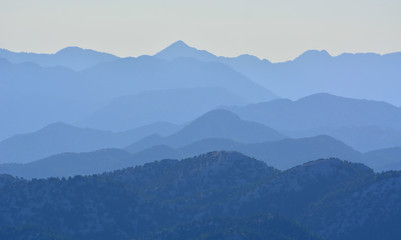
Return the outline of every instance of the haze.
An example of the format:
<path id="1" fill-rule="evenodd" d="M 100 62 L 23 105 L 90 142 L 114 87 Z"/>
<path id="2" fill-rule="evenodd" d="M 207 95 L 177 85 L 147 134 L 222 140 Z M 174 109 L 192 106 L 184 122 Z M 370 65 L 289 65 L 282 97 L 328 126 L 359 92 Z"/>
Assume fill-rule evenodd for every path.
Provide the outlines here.
<path id="1" fill-rule="evenodd" d="M 394 0 L 319 1 L 315 0 L 299 1 L 292 0 L 274 1 L 249 0 L 193 1 L 174 0 L 170 1 L 155 0 L 143 1 L 116 0 L 112 1 L 96 0 L 65 1 L 45 0 L 32 1 L 22 0 L 0 0 L 0 47 L 14 51 L 43 52 L 51 53 L 67 46 L 78 46 L 112 53 L 123 57 L 155 53 L 165 47 L 170 43 L 180 39 L 193 46 L 223 56 L 234 56 L 247 53 L 276 62 L 292 59 L 308 49 L 326 49 L 332 56 L 345 52 L 369 52 L 384 53 L 401 51 L 401 2 Z"/>

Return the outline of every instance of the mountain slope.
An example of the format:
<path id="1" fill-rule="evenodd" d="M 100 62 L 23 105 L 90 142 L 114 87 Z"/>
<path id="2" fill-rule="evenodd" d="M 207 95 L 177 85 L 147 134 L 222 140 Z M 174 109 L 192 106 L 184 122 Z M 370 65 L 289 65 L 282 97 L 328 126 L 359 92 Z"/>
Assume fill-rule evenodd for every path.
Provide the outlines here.
<path id="1" fill-rule="evenodd" d="M 394 147 L 392 148 L 380 149 L 368 152 L 364 154 L 364 158 L 366 159 L 366 165 L 367 165 L 379 171 L 401 170 L 401 147 Z"/>
<path id="2" fill-rule="evenodd" d="M 382 174 L 361 179 L 353 184 L 349 184 L 327 196 L 309 208 L 301 221 L 314 230 L 319 229 L 319 233 L 326 236 L 331 236 L 331 239 L 366 239 L 370 240 L 386 238 L 384 239 L 391 239 L 401 234 L 401 221 L 401 206 L 399 202 L 401 193 L 401 176 L 400 172 L 387 172 Z"/>
<path id="3" fill-rule="evenodd" d="M 86 83 L 94 86 L 97 84 L 101 86 L 108 86 L 108 90 L 105 94 L 111 98 L 138 93 L 142 91 L 181 88 L 191 88 L 214 87 L 223 88 L 243 98 L 248 101 L 254 102 L 270 100 L 277 98 L 277 96 L 226 65 L 216 62 L 202 62 L 192 58 L 180 58 L 170 61 L 163 60 L 155 57 L 147 56 L 141 56 L 137 58 L 126 58 L 107 63 L 102 63 L 80 72 L 79 75 L 84 78 Z M 94 96 L 100 95 L 93 90 Z"/>
<path id="4" fill-rule="evenodd" d="M 243 218 L 232 218 L 226 217 L 214 218 L 201 221 L 195 221 L 169 229 L 162 230 L 158 232 L 150 234 L 141 238 L 142 239 L 169 240 L 181 240 L 190 239 L 194 240 L 207 239 L 211 240 L 230 239 L 255 240 L 261 240 L 265 239 L 274 240 L 289 240 L 296 239 L 303 240 L 322 239 L 301 226 L 282 217 L 279 217 L 272 214 L 260 214 L 249 217 Z"/>
<path id="5" fill-rule="evenodd" d="M 226 105 L 243 105 L 248 103 L 240 97 L 222 88 L 186 88 L 182 89 L 175 89 L 152 91 L 147 91 L 134 95 L 121 97 L 114 100 L 107 105 L 97 111 L 79 122 L 79 125 L 100 129 L 105 129 L 109 130 L 120 131 L 147 124 L 158 121 L 163 121 L 177 123 L 181 124 L 191 120 L 200 115 L 212 109 Z"/>
<path id="6" fill-rule="evenodd" d="M 306 162 L 312 159 L 329 158 L 334 157 L 355 162 L 363 162 L 364 160 L 362 154 L 341 142 L 333 138 L 326 136 L 315 136 L 317 137 L 293 139 L 285 139 L 277 141 L 249 144 L 242 144 L 237 142 L 221 139 L 208 139 L 196 142 L 179 149 L 185 156 L 192 156 L 204 152 L 222 150 L 226 150 L 237 151 L 249 156 L 265 161 L 269 165 L 279 169 L 287 169 Z"/>
<path id="7" fill-rule="evenodd" d="M 207 139 L 201 140 L 177 149 L 164 145 L 158 145 L 130 154 L 124 151 L 115 149 L 108 149 L 85 153 L 66 153 L 58 154 L 39 160 L 23 164 L 0 164 L 0 173 L 4 173 L 26 178 L 39 178 L 67 176 L 74 176 L 78 174 L 96 174 L 121 168 L 131 166 L 135 166 L 163 159 L 180 159 L 197 155 L 213 151 L 236 151 L 261 160 L 274 167 L 285 170 L 307 162 L 311 159 L 317 159 L 335 157 L 350 160 L 348 161 L 364 163 L 378 172 L 385 170 L 399 170 L 401 165 L 400 152 L 400 148 L 378 150 L 364 154 L 358 152 L 338 141 L 326 136 L 318 136 L 318 137 L 299 139 L 288 139 L 275 142 L 268 142 L 260 144 L 245 144 L 226 139 Z"/>
<path id="8" fill-rule="evenodd" d="M 216 61 L 217 57 L 214 55 L 204 50 L 199 50 L 195 48 L 189 46 L 185 43 L 182 41 L 176 41 L 161 51 L 155 54 L 154 56 L 161 59 L 169 60 L 173 60 L 181 57 L 194 58 L 200 61 L 208 62 L 212 61 Z"/>
<path id="9" fill-rule="evenodd" d="M 141 127 L 127 131 L 115 133 L 87 128 L 81 128 L 59 122 L 49 125 L 33 133 L 21 134 L 7 139 L 0 142 L 0 163 L 24 163 L 40 159 L 55 154 L 66 152 L 81 152 L 92 151 L 104 148 L 121 147 L 125 146 L 133 141 L 137 141 L 142 138 L 151 134 L 170 134 L 178 130 L 178 126 L 167 123 L 155 123 L 151 125 Z"/>
<path id="10" fill-rule="evenodd" d="M 15 176 L 20 176 L 26 179 L 56 177 L 69 177 L 79 175 L 85 175 L 96 174 L 119 169 L 126 167 L 131 167 L 138 164 L 133 156 L 127 152 L 117 149 L 103 149 L 91 152 L 73 153 L 64 153 L 58 154 L 25 164 L 12 163 L 4 164 L 0 164 L 0 173 L 6 173 Z"/>
<path id="11" fill-rule="evenodd" d="M 61 66 L 69 68 L 75 70 L 81 70 L 99 63 L 113 61 L 119 58 L 111 54 L 94 51 L 95 50 L 84 49 L 77 47 L 67 47 L 53 54 L 43 54 L 20 52 L 12 52 L 4 49 L 0 49 L 0 58 L 4 58 L 13 63 L 17 63 L 32 62 L 37 64 L 43 67 L 48 67 Z"/>
<path id="12" fill-rule="evenodd" d="M 209 137 L 205 135 L 197 140 L 191 135 L 187 135 L 185 128 L 175 134 L 165 138 L 154 135 L 143 139 L 125 148 L 128 152 L 141 154 L 144 159 L 154 160 L 161 159 L 167 154 L 166 156 L 174 156 L 189 157 L 206 152 L 215 151 L 237 151 L 244 154 L 264 161 L 270 165 L 279 169 L 287 169 L 299 164 L 305 163 L 311 159 L 327 158 L 334 157 L 355 162 L 365 162 L 364 158 L 362 154 L 343 143 L 331 137 L 322 135 L 308 138 L 272 140 L 249 143 L 244 143 L 244 141 L 235 141 L 234 138 L 214 137 Z M 208 131 L 200 131 L 204 135 Z M 144 157 L 149 154 L 152 158 Z"/>
<path id="13" fill-rule="evenodd" d="M 310 137 L 322 134 L 331 136 L 343 142 L 357 150 L 362 152 L 366 152 L 379 149 L 401 146 L 401 130 L 394 129 L 386 127 L 372 126 L 358 126 L 355 125 L 351 126 L 335 128 L 322 128 L 314 129 L 292 132 L 285 132 L 290 136 L 298 138 L 301 137 Z"/>
<path id="14" fill-rule="evenodd" d="M 329 127 L 334 128 L 358 126 L 358 127 L 369 126 L 377 126 L 401 130 L 401 109 L 392 105 L 382 102 L 345 98 L 322 93 L 316 94 L 294 101 L 283 99 L 257 104 L 253 104 L 243 107 L 233 107 L 228 109 L 243 118 L 249 120 L 259 122 L 279 130 L 295 131 L 325 128 Z"/>
<path id="15" fill-rule="evenodd" d="M 235 152 L 214 152 L 183 160 L 163 160 L 141 166 L 93 176 L 28 181 L 19 179 L 0 187 L 0 225 L 6 231 L 32 224 L 75 239 L 149 239 L 151 235 L 159 239 L 187 239 L 192 236 L 197 239 L 203 235 L 220 239 L 239 236 L 229 228 L 238 226 L 238 233 L 244 233 L 244 238 L 261 239 L 259 233 L 264 230 L 267 235 L 276 232 L 271 237 L 294 239 L 315 237 L 292 222 L 299 221 L 329 240 L 351 240 L 371 232 L 375 233 L 369 239 L 385 236 L 389 240 L 396 240 L 399 236 L 399 221 L 395 221 L 401 213 L 401 204 L 399 200 L 401 179 L 400 172 L 392 172 L 376 174 L 370 169 L 360 164 L 355 164 L 335 159 L 324 159 L 307 163 L 282 172 L 267 166 L 264 163 Z M 33 231 L 26 231 L 24 237 L 30 238 Z M 210 219 L 219 224 L 219 228 L 214 228 Z M 378 213 L 380 217 L 363 217 Z M 290 220 L 281 220 L 277 213 Z M 277 214 L 268 214 L 271 210 Z M 386 226 L 390 220 L 395 220 Z"/>
<path id="16" fill-rule="evenodd" d="M 327 92 L 336 95 L 351 97 L 384 101 L 400 106 L 401 104 L 401 99 L 398 92 L 401 87 L 399 79 L 401 78 L 401 72 L 398 67 L 401 63 L 401 52 L 397 52 L 383 55 L 372 53 L 345 53 L 338 56 L 331 56 L 327 51 L 309 50 L 299 56 L 293 60 L 277 63 L 272 63 L 265 59 L 262 60 L 254 56 L 248 55 L 243 55 L 236 57 L 229 58 L 216 56 L 204 50 L 198 50 L 187 45 L 180 40 L 155 55 L 157 57 L 170 60 L 182 57 L 189 57 L 208 62 L 220 62 L 243 74 L 257 83 L 271 90 L 281 96 L 292 99 L 297 99 L 309 95 L 321 92 Z"/>
<path id="17" fill-rule="evenodd" d="M 285 138 L 285 136 L 275 130 L 261 124 L 242 120 L 234 114 L 226 110 L 213 110 L 199 117 L 177 132 L 169 136 L 163 138 L 155 136 L 151 136 L 126 147 L 127 150 L 131 152 L 136 152 L 157 145 L 164 144 L 173 147 L 180 147 L 203 139 L 212 138 L 224 138 L 246 143 L 252 143 L 277 140 Z"/>
<path id="18" fill-rule="evenodd" d="M 119 59 L 109 62 L 104 62 L 77 72 L 64 67 L 42 67 L 36 64 L 28 62 L 18 64 L 14 64 L 0 57 L 0 114 L 4 117 L 0 118 L 0 140 L 13 135 L 36 130 L 55 121 L 69 122 L 73 123 L 86 118 L 115 99 L 120 97 L 134 95 L 144 91 L 153 91 L 175 89 L 208 88 L 213 89 L 218 88 L 231 93 L 223 93 L 228 96 L 227 100 L 235 98 L 233 94 L 243 99 L 245 103 L 250 102 L 268 101 L 278 97 L 274 94 L 237 72 L 223 64 L 215 62 L 206 63 L 189 58 L 183 58 L 172 61 L 167 61 L 148 56 L 143 56 L 136 58 L 129 58 Z M 221 102 L 225 104 L 231 103 L 220 98 Z M 133 109 L 130 115 L 135 115 Z M 211 90 L 210 95 L 216 94 Z M 28 122 L 23 120 L 30 118 Z M 141 123 L 148 124 L 153 122 Z M 179 119 L 183 121 L 188 119 Z"/>

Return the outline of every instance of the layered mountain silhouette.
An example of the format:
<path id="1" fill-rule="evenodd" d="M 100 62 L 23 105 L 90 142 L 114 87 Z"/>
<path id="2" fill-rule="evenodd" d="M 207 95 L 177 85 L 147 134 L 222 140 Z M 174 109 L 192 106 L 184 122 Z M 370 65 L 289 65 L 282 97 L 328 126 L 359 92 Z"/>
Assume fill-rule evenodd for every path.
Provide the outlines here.
<path id="1" fill-rule="evenodd" d="M 78 175 L 97 174 L 122 168 L 135 166 L 163 159 L 180 159 L 193 156 L 212 151 L 220 151 L 224 150 L 235 151 L 251 156 L 264 161 L 271 166 L 284 170 L 309 161 L 315 159 L 336 157 L 349 160 L 350 161 L 363 163 L 377 171 L 401 170 L 400 148 L 383 149 L 370 152 L 363 154 L 356 151 L 344 144 L 332 138 L 325 136 L 312 137 L 314 138 L 288 139 L 278 141 L 252 144 L 245 144 L 226 139 L 207 139 L 198 141 L 180 148 L 175 148 L 165 145 L 157 145 L 138 152 L 130 153 L 126 151 L 118 149 L 104 149 L 91 152 L 73 153 L 64 153 L 58 154 L 35 161 L 23 164 L 12 163 L 0 164 L 0 173 L 4 173 L 29 179 L 33 178 L 66 177 Z"/>
<path id="2" fill-rule="evenodd" d="M 58 122 L 49 125 L 44 128 L 32 133 L 17 135 L 0 142 L 0 163 L 22 163 L 40 159 L 52 155 L 65 152 L 79 152 L 92 151 L 104 148 L 122 147 L 139 140 L 149 135 L 154 134 L 169 135 L 181 128 L 180 127 L 169 123 L 160 122 L 122 132 L 115 133 L 87 128 L 80 128 L 64 123 Z"/>
<path id="3" fill-rule="evenodd" d="M 379 149 L 392 147 L 401 146 L 401 130 L 394 129 L 386 127 L 372 126 L 362 126 L 352 125 L 352 126 L 333 128 L 321 128 L 308 130 L 298 131 L 293 131 L 285 132 L 289 135 L 296 138 L 303 137 L 310 137 L 322 134 L 331 136 L 343 142 L 357 150 L 362 152 L 366 152 Z"/>
<path id="4" fill-rule="evenodd" d="M 61 121 L 66 122 L 75 122 L 92 112 L 102 105 L 102 101 L 98 102 L 98 100 L 83 95 L 80 91 L 85 91 L 85 88 L 76 77 L 76 73 L 68 68 L 60 67 L 43 68 L 36 64 L 30 63 L 13 64 L 3 59 L 0 59 L 0 83 L 2 86 L 0 89 L 0 119 L 0 140 L 13 136 L 13 135 L 37 130 L 53 122 Z"/>
<path id="5" fill-rule="evenodd" d="M 189 144 L 179 148 L 175 148 L 168 144 L 163 145 L 155 144 L 147 149 L 141 151 L 140 147 L 144 147 L 141 140 L 137 145 L 130 146 L 125 149 L 139 156 L 138 160 L 142 162 L 147 162 L 167 158 L 181 158 L 188 157 L 211 151 L 236 151 L 244 154 L 264 161 L 271 166 L 280 169 L 287 169 L 306 162 L 312 159 L 327 158 L 334 157 L 356 162 L 364 162 L 364 155 L 343 143 L 335 139 L 328 136 L 315 136 L 317 137 L 294 139 L 285 139 L 277 141 L 270 141 L 259 143 L 246 144 L 228 139 L 210 138 L 200 140 Z M 394 156 L 391 160 L 398 162 Z"/>
<path id="6" fill-rule="evenodd" d="M 71 176 L 96 174 L 134 166 L 138 164 L 134 155 L 119 149 L 104 149 L 96 151 L 76 153 L 70 152 L 62 153 L 50 156 L 27 164 L 13 163 L 0 164 L 0 172 L 9 174 L 15 176 L 20 176 L 28 179 L 37 178 L 60 177 L 67 177 Z"/>
<path id="7" fill-rule="evenodd" d="M 245 143 L 253 143 L 269 141 L 273 141 L 285 138 L 285 135 L 282 134 L 273 129 L 258 123 L 246 121 L 243 120 L 234 114 L 226 110 L 212 110 L 193 121 L 177 132 L 167 137 L 154 136 L 150 136 L 139 141 L 125 148 L 129 151 L 136 152 L 157 145 L 164 144 L 173 147 L 180 147 L 203 139 L 214 138 L 224 138 Z"/>
<path id="8" fill-rule="evenodd" d="M 92 50 L 88 49 L 84 49 L 77 47 L 68 47 L 61 50 L 54 54 L 42 54 L 22 52 L 12 52 L 5 49 L 0 49 L 0 58 L 4 58 L 13 63 L 18 63 L 31 62 L 39 65 L 43 67 L 51 67 L 60 66 L 69 68 L 77 71 L 82 70 L 88 67 L 93 66 L 99 63 L 112 61 L 118 59 L 118 57 L 111 54 L 99 52 Z"/>
<path id="9" fill-rule="evenodd" d="M 401 129 L 400 120 L 401 122 L 401 109 L 387 103 L 374 101 L 346 98 L 324 93 L 320 93 L 302 98 L 296 101 L 292 101 L 287 99 L 281 99 L 263 103 L 253 104 L 243 107 L 233 107 L 229 109 L 243 118 L 263 123 L 276 129 L 295 130 L 307 130 L 328 127 L 374 126 L 378 126 L 396 129 Z"/>
<path id="10" fill-rule="evenodd" d="M 265 59 L 262 60 L 256 57 L 249 55 L 243 55 L 236 57 L 218 57 L 204 50 L 199 50 L 189 46 L 181 41 L 177 41 L 154 56 L 164 59 L 172 60 L 181 57 L 189 57 L 208 62 L 220 62 L 230 67 L 243 74 L 252 80 L 280 95 L 292 99 L 296 99 L 319 92 L 327 92 L 336 95 L 358 98 L 371 99 L 385 101 L 400 106 L 401 104 L 401 98 L 398 93 L 401 88 L 401 72 L 398 67 L 401 63 L 401 52 L 386 54 L 382 55 L 371 53 L 358 53 L 356 54 L 346 53 L 333 57 L 327 51 L 309 50 L 299 56 L 293 60 L 279 63 L 272 63 Z"/>
<path id="11" fill-rule="evenodd" d="M 0 48 L 0 239 L 82 240 L 87 239 L 162 239 L 187 240 L 215 239 L 330 240 L 377 239 L 398 240 L 401 235 L 401 70 L 401 52 L 381 55 L 372 53 L 342 54 L 334 57 L 324 50 L 310 50 L 291 61 L 276 63 L 247 54 L 236 57 L 223 57 L 189 46 L 182 41 L 178 41 L 152 56 L 120 58 L 114 55 L 70 46 L 53 54 L 17 53 Z"/>
<path id="12" fill-rule="evenodd" d="M 0 114 L 5 117 L 1 118 L 0 140 L 13 135 L 36 130 L 55 121 L 73 123 L 86 118 L 108 104 L 116 98 L 137 94 L 144 91 L 163 90 L 182 88 L 219 88 L 237 95 L 246 102 L 255 102 L 271 100 L 278 97 L 274 94 L 250 80 L 246 77 L 223 64 L 215 62 L 202 62 L 194 59 L 184 58 L 168 61 L 149 56 L 141 56 L 143 57 L 118 59 L 110 62 L 104 62 L 77 72 L 65 67 L 42 67 L 34 63 L 27 62 L 18 64 L 14 64 L 4 59 L 0 59 L 0 83 L 2 87 L 0 91 Z M 211 90 L 210 95 L 216 94 Z M 29 122 L 24 120 L 30 118 Z"/>
<path id="13" fill-rule="evenodd" d="M 365 155 L 366 163 L 370 166 L 379 171 L 401 170 L 401 147 L 392 147 L 394 148 L 389 148 L 376 150 L 368 152 Z"/>
<path id="14" fill-rule="evenodd" d="M 120 131 L 147 124 L 158 121 L 164 121 L 181 124 L 192 120 L 210 110 L 218 107 L 231 105 L 232 106 L 244 105 L 248 102 L 239 96 L 228 91 L 223 88 L 185 88 L 183 89 L 174 89 L 142 92 L 136 95 L 120 97 L 114 100 L 96 112 L 78 123 L 80 125 L 86 126 L 98 129 L 104 129 Z"/>
<path id="15" fill-rule="evenodd" d="M 245 119 L 261 123 L 274 128 L 282 132 L 295 137 L 313 136 L 321 134 L 326 134 L 340 139 L 346 143 L 361 151 L 365 151 L 382 148 L 399 146 L 399 136 L 401 117 L 401 109 L 387 103 L 383 102 L 353 99 L 340 97 L 328 94 L 316 94 L 294 101 L 283 99 L 275 100 L 268 102 L 248 105 L 243 107 L 234 107 L 226 108 Z"/>
<path id="16" fill-rule="evenodd" d="M 86 83 L 92 86 L 96 84 L 108 87 L 108 91 L 101 94 L 105 94 L 114 97 L 136 93 L 147 90 L 155 90 L 179 88 L 220 87 L 240 96 L 248 101 L 255 102 L 277 98 L 274 94 L 246 77 L 227 66 L 217 62 L 204 62 L 191 58 L 180 58 L 170 61 L 163 60 L 152 56 L 141 56 L 137 58 L 126 58 L 107 63 L 102 63 L 90 68 L 83 70 L 78 74 L 85 79 Z M 94 91 L 93 94 L 99 94 Z"/>
<path id="17" fill-rule="evenodd" d="M 20 237 L 31 236 L 32 232 L 53 234 L 74 239 L 177 239 L 203 239 L 208 236 L 212 239 L 220 239 L 227 236 L 233 239 L 239 238 L 239 234 L 246 234 L 240 239 L 265 239 L 267 235 L 273 239 L 319 239 L 318 234 L 328 240 L 369 239 L 378 239 L 381 235 L 390 240 L 398 239 L 400 233 L 399 222 L 400 211 L 401 175 L 399 171 L 376 174 L 366 166 L 334 159 L 323 159 L 306 163 L 285 171 L 280 171 L 268 166 L 264 163 L 235 152 L 214 152 L 182 160 L 164 160 L 133 168 L 129 168 L 99 175 L 61 179 L 54 178 L 30 181 L 0 176 L 0 234 L 8 236 L 21 228 Z M 229 225 L 238 227 L 230 230 Z M 360 216 L 379 216 L 374 218 Z M 303 226 L 293 223 L 300 222 Z"/>

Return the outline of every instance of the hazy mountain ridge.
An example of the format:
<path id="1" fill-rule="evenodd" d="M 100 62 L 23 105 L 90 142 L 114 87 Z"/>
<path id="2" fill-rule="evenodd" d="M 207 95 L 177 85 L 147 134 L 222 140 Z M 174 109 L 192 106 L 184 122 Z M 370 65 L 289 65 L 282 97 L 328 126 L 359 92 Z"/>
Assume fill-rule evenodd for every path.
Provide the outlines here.
<path id="1" fill-rule="evenodd" d="M 245 105 L 250 102 L 245 100 L 241 97 L 223 88 L 207 87 L 209 88 L 189 88 L 175 89 L 147 91 L 134 95 L 119 97 L 89 116 L 79 121 L 77 125 L 87 126 L 99 129 L 104 129 L 120 131 L 147 124 L 158 121 L 162 121 L 180 124 L 190 121 L 202 114 L 215 108 L 228 105 L 231 106 Z"/>
<path id="2" fill-rule="evenodd" d="M 321 92 L 327 92 L 336 95 L 357 98 L 361 98 L 384 101 L 400 106 L 401 102 L 398 92 L 401 87 L 399 79 L 401 79 L 401 72 L 398 67 L 401 63 L 401 52 L 396 52 L 382 55 L 374 53 L 344 53 L 337 56 L 331 56 L 326 50 L 309 50 L 292 60 L 276 63 L 272 63 L 265 59 L 262 60 L 256 57 L 248 55 L 243 55 L 236 57 L 218 57 L 206 51 L 193 48 L 180 41 L 178 41 L 155 55 L 157 57 L 170 60 L 181 57 L 189 57 L 208 62 L 214 61 L 223 63 L 242 73 L 254 81 L 271 90 L 279 95 L 287 98 L 296 99 L 309 95 Z"/>
<path id="3" fill-rule="evenodd" d="M 298 131 L 323 128 L 328 127 L 335 127 L 370 126 L 377 126 L 397 129 L 401 129 L 401 110 L 400 108 L 384 102 L 372 101 L 360 99 L 345 98 L 325 93 L 320 93 L 305 97 L 295 101 L 284 99 L 280 99 L 262 103 L 252 104 L 242 107 L 232 107 L 228 109 L 243 118 L 253 121 L 259 122 L 280 130 Z"/>
<path id="4" fill-rule="evenodd" d="M 144 126 L 127 131 L 114 133 L 109 131 L 105 131 L 87 128 L 80 128 L 64 123 L 58 122 L 49 125 L 35 132 L 26 134 L 17 135 L 0 142 L 0 163 L 25 163 L 52 155 L 65 152 L 81 152 L 98 150 L 104 148 L 121 148 L 127 145 L 151 134 L 171 134 L 181 128 L 180 127 L 169 123 L 155 123 L 150 125 Z"/>
<path id="5" fill-rule="evenodd" d="M 349 145 L 355 149 L 362 152 L 366 152 L 379 149 L 401 146 L 401 130 L 394 129 L 386 127 L 374 126 L 360 126 L 352 125 L 354 126 L 338 127 L 320 128 L 308 130 L 298 131 L 292 132 L 294 131 L 284 132 L 288 135 L 295 138 L 304 137 L 310 137 L 322 134 L 331 136 Z"/>
<path id="6" fill-rule="evenodd" d="M 334 159 L 314 161 L 283 172 L 267 167 L 264 163 L 233 152 L 215 152 L 180 161 L 166 160 L 95 176 L 28 181 L 19 180 L 5 185 L 0 190 L 0 206 L 1 210 L 0 222 L 2 226 L 18 226 L 32 222 L 46 226 L 57 232 L 79 239 L 95 238 L 100 239 L 108 239 L 112 238 L 127 239 L 189 223 L 195 219 L 201 221 L 217 217 L 249 217 L 270 212 L 281 214 L 291 219 L 302 219 L 302 223 L 320 233 L 328 239 L 354 239 L 354 232 L 361 229 L 369 230 L 369 222 L 364 221 L 354 224 L 359 218 L 358 211 L 348 212 L 347 219 L 352 223 L 336 231 L 329 226 L 313 225 L 314 218 L 307 214 L 309 207 L 337 207 L 324 200 L 327 196 L 334 198 L 339 191 L 354 196 L 361 188 L 346 188 L 354 185 L 367 186 L 363 191 L 371 197 L 363 199 L 373 207 L 362 211 L 374 212 L 384 208 L 393 210 L 388 212 L 390 219 L 400 215 L 400 201 L 392 201 L 400 198 L 398 193 L 391 190 L 401 182 L 400 172 L 376 174 L 362 165 L 349 163 Z M 395 224 L 386 229 L 377 229 L 377 234 L 381 234 L 390 240 L 397 239 L 399 226 Z M 318 211 L 325 219 L 333 219 L 333 211 Z M 359 198 L 343 199 L 353 205 L 358 204 Z M 368 187 L 378 184 L 383 187 L 382 191 L 377 191 L 378 187 Z M 386 219 L 377 218 L 378 224 L 385 223 Z M 285 193 L 286 198 L 281 198 L 277 193 Z M 342 203 L 337 208 L 342 211 Z M 196 225 L 190 229 L 199 229 Z"/>
<path id="7" fill-rule="evenodd" d="M 64 67 L 57 67 L 45 68 L 32 63 L 13 64 L 5 60 L 0 61 L 0 84 L 4 87 L 0 88 L 0 114 L 4 116 L 1 120 L 1 126 L 9 126 L 1 130 L 0 138 L 5 138 L 18 133 L 36 130 L 52 122 L 59 121 L 72 123 L 84 119 L 114 99 L 119 97 L 136 94 L 144 91 L 183 88 L 221 88 L 239 96 L 246 102 L 252 102 L 265 101 L 277 98 L 274 94 L 223 64 L 219 63 L 206 63 L 191 59 L 178 59 L 171 62 L 148 56 L 142 56 L 137 58 L 126 58 L 98 64 L 82 71 L 76 72 Z M 32 120 L 28 122 L 22 120 L 28 118 Z M 40 114 L 30 114 L 36 111 Z"/>
<path id="8" fill-rule="evenodd" d="M 253 143 L 269 141 L 273 141 L 285 138 L 285 136 L 277 131 L 264 125 L 253 122 L 243 120 L 234 114 L 226 110 L 213 110 L 204 114 L 193 121 L 177 132 L 164 138 L 155 136 L 151 136 L 126 147 L 127 151 L 136 152 L 157 145 L 164 144 L 173 147 L 181 147 L 199 140 L 210 138 L 225 138 L 234 140 L 245 143 Z"/>
<path id="9" fill-rule="evenodd" d="M 111 61 L 118 59 L 118 57 L 111 54 L 96 51 L 88 49 L 84 49 L 77 47 L 67 47 L 53 54 L 44 54 L 21 52 L 15 52 L 9 51 L 5 49 L 0 49 L 0 58 L 4 58 L 13 63 L 17 63 L 32 62 L 39 65 L 43 67 L 48 67 L 61 66 L 69 68 L 78 71 L 97 64 L 102 62 L 106 62 Z"/>
<path id="10" fill-rule="evenodd" d="M 24 164 L 0 164 L 0 173 L 4 173 L 29 179 L 33 178 L 64 177 L 79 175 L 97 174 L 122 168 L 136 166 L 162 159 L 180 159 L 190 157 L 212 151 L 236 151 L 263 161 L 270 166 L 285 170 L 307 162 L 311 159 L 330 158 L 334 157 L 344 159 L 356 163 L 362 163 L 374 169 L 378 172 L 392 170 L 401 170 L 400 148 L 384 149 L 362 154 L 354 150 L 348 146 L 336 140 L 326 136 L 318 136 L 312 138 L 290 139 L 286 139 L 274 142 L 270 142 L 251 144 L 245 144 L 226 139 L 206 139 L 198 141 L 180 148 L 174 148 L 164 145 L 157 145 L 138 152 L 131 153 L 118 149 L 104 149 L 91 152 L 75 153 L 63 153 L 54 155 Z"/>

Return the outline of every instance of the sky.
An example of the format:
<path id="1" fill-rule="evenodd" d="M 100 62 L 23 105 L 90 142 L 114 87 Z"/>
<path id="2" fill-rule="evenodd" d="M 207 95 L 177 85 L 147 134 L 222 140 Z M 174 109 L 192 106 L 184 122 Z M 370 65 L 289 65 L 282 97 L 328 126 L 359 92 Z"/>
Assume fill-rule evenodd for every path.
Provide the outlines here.
<path id="1" fill-rule="evenodd" d="M 14 51 L 53 53 L 67 46 L 77 46 L 115 54 L 122 57 L 156 53 L 177 40 L 182 40 L 191 46 L 208 51 L 220 56 L 237 56 L 241 54 L 250 54 L 276 62 L 293 59 L 309 49 L 326 50 L 333 56 L 346 52 L 368 52 L 385 53 L 401 51 L 401 0 L 395 0 L 280 0 L 143 0 L 0 0 L 0 47 Z"/>

